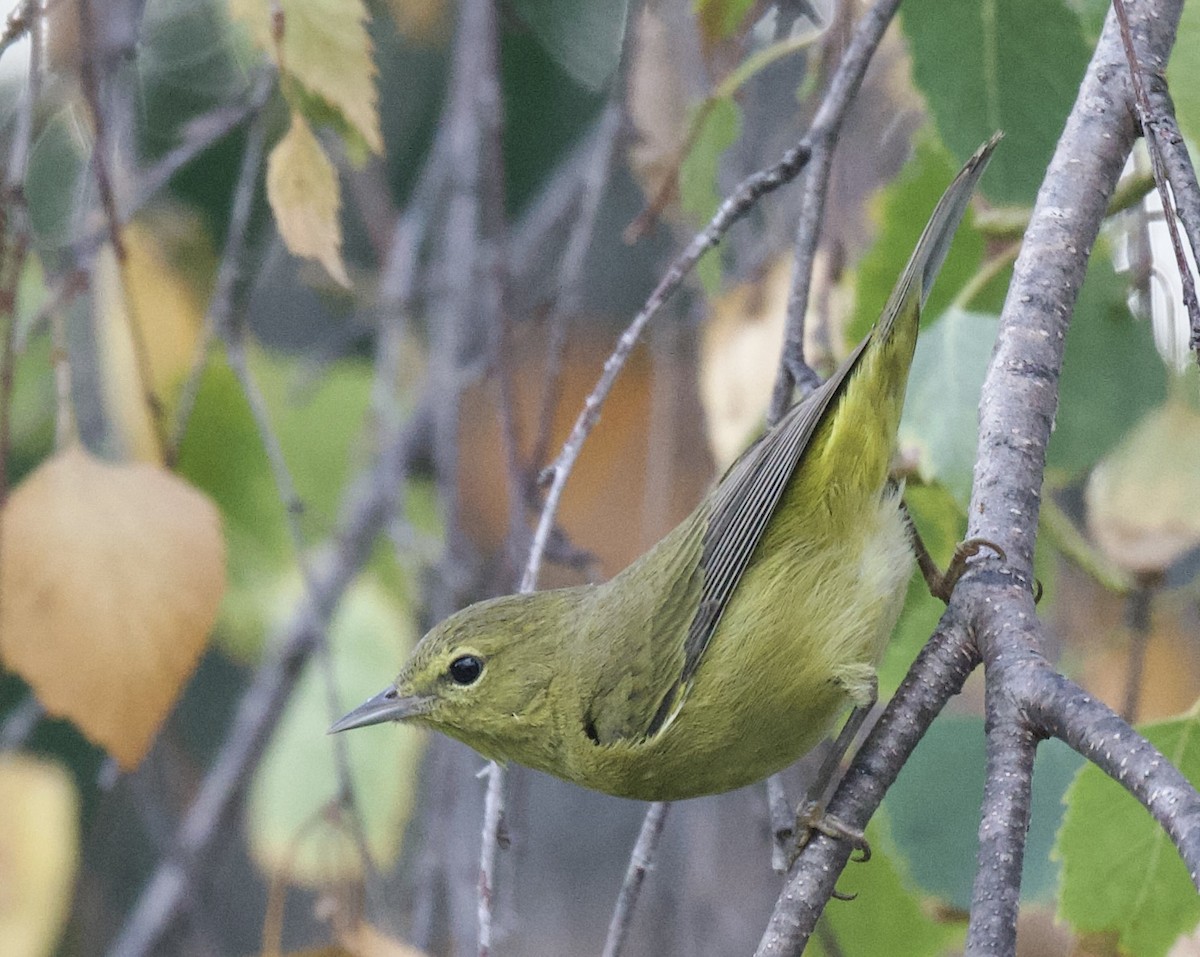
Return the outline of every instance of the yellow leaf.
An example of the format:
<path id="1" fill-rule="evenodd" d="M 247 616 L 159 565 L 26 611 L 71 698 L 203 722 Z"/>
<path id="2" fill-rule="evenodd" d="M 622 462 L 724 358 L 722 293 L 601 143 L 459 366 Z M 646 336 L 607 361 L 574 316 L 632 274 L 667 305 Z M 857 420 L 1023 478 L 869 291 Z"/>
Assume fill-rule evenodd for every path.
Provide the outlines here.
<path id="1" fill-rule="evenodd" d="M 78 799 L 72 779 L 60 766 L 25 755 L 9 754 L 0 757 L 0 846 L 0 951 L 8 957 L 47 957 L 52 954 L 69 912 L 78 860 Z"/>
<path id="2" fill-rule="evenodd" d="M 710 315 L 704 329 L 700 367 L 700 392 L 705 411 L 710 447 L 720 470 L 732 462 L 763 422 L 770 399 L 782 345 L 791 273 L 791 256 L 779 256 L 760 280 L 740 284 L 713 300 Z"/>
<path id="3" fill-rule="evenodd" d="M 690 105 L 680 59 L 675 53 L 671 31 L 664 19 L 648 5 L 643 8 L 636 30 L 628 87 L 628 110 L 637 137 L 630 149 L 630 166 L 649 204 L 655 204 L 665 189 L 672 193 L 667 199 L 674 200 L 673 184 L 687 140 Z"/>
<path id="4" fill-rule="evenodd" d="M 398 31 L 405 39 L 425 44 L 439 44 L 445 41 L 449 21 L 447 0 L 387 0 L 387 4 Z"/>
<path id="5" fill-rule="evenodd" d="M 298 256 L 318 260 L 338 283 L 346 287 L 351 286 L 341 256 L 340 191 L 336 172 L 315 136 L 301 115 L 293 110 L 291 128 L 270 153 L 266 178 L 268 198 L 281 236 L 291 252 Z"/>
<path id="6" fill-rule="evenodd" d="M 0 514 L 0 658 L 31 685 L 48 712 L 70 718 L 94 741 L 106 748 L 126 770 L 137 765 L 199 658 L 216 615 L 225 583 L 224 550 L 219 513 L 204 495 L 171 473 L 150 464 L 113 465 L 74 447 L 44 462 L 13 492 Z"/>
<path id="7" fill-rule="evenodd" d="M 1113 563 L 1132 573 L 1160 573 L 1185 553 L 1200 544 L 1200 414 L 1181 398 L 1173 398 L 1140 421 L 1123 441 L 1098 464 L 1089 477 L 1086 492 L 1089 529 L 1100 548 Z"/>
<path id="8" fill-rule="evenodd" d="M 199 228 L 193 218 L 159 215 L 153 226 L 140 222 L 128 225 L 121 234 L 125 250 L 125 262 L 120 265 L 109 244 L 98 255 L 95 285 L 103 398 L 120 438 L 123 454 L 142 461 L 160 462 L 162 453 L 147 403 L 141 365 L 136 354 L 132 328 L 135 323 L 145 347 L 145 357 L 154 394 L 166 406 L 191 366 L 202 327 L 206 305 L 198 287 L 179 273 L 166 251 L 180 246 L 172 231 Z M 192 262 L 206 257 L 191 246 L 178 250 Z"/>
<path id="9" fill-rule="evenodd" d="M 341 942 L 343 948 L 355 957 L 425 957 L 425 951 L 390 937 L 368 923 L 360 923 L 352 930 L 343 935 Z"/>
<path id="10" fill-rule="evenodd" d="M 281 69 L 340 113 L 374 153 L 381 153 L 383 147 L 379 124 L 372 45 L 366 28 L 367 10 L 362 0 L 279 0 L 277 6 L 283 13 L 281 42 L 277 44 L 273 34 L 272 0 L 229 0 L 231 16 L 248 27 L 255 42 L 267 52 Z"/>

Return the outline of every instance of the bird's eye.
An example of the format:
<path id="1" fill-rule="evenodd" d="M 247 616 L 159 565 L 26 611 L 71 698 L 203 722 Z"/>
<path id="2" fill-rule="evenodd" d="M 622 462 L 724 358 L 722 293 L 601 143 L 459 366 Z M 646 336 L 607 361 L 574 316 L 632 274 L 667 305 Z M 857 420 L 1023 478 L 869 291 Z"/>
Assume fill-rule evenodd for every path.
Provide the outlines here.
<path id="1" fill-rule="evenodd" d="M 483 660 L 473 655 L 462 655 L 452 661 L 449 666 L 448 673 L 452 681 L 459 685 L 469 685 L 478 680 L 483 670 Z"/>

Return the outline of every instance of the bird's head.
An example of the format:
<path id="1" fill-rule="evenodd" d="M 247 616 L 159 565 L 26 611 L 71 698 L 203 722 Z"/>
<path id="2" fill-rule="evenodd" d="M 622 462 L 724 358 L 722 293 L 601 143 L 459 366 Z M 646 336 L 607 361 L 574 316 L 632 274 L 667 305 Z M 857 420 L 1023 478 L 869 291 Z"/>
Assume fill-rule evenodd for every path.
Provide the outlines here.
<path id="1" fill-rule="evenodd" d="M 536 759 L 525 752 L 532 746 L 539 750 L 551 744 L 549 697 L 558 659 L 550 650 L 562 639 L 559 603 L 546 600 L 553 592 L 511 596 L 478 603 L 447 618 L 421 639 L 393 683 L 331 726 L 332 733 L 389 721 L 417 721 L 457 738 L 490 758 L 537 764 Z"/>

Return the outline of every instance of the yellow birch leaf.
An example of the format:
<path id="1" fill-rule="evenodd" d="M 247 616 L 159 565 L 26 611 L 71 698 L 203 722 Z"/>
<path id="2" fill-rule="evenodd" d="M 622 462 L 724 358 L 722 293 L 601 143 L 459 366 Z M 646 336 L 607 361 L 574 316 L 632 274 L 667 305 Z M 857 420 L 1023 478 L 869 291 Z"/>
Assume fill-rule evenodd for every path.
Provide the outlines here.
<path id="1" fill-rule="evenodd" d="M 381 154 L 383 146 L 378 114 L 378 100 L 374 80 L 377 71 L 372 56 L 372 44 L 366 27 L 367 9 L 362 0 L 279 0 L 277 7 L 283 14 L 281 42 L 277 44 L 274 36 L 271 0 L 228 0 L 231 16 L 246 25 L 256 44 L 265 50 L 282 70 L 337 111 L 360 136 L 371 151 Z"/>
<path id="2" fill-rule="evenodd" d="M 200 656 L 218 611 L 225 583 L 224 550 L 219 512 L 202 493 L 167 471 L 150 464 L 109 464 L 73 447 L 47 460 L 16 488 L 0 513 L 0 659 L 29 683 L 48 712 L 70 718 L 91 739 L 108 750 L 125 770 L 137 766 Z"/>
<path id="3" fill-rule="evenodd" d="M 1181 398 L 1174 398 L 1151 412 L 1093 469 L 1085 489 L 1090 533 L 1111 562 L 1137 575 L 1164 572 L 1171 564 L 1200 543 L 1200 414 Z"/>
<path id="4" fill-rule="evenodd" d="M 446 38 L 449 21 L 447 0 L 387 0 L 387 5 L 399 33 L 408 40 L 430 45 L 443 43 Z"/>
<path id="5" fill-rule="evenodd" d="M 5 810 L 0 817 L 0 952 L 9 957 L 47 957 L 53 953 L 69 912 L 78 861 L 78 799 L 72 779 L 59 765 L 25 755 L 11 754 L 0 756 L 0 806 Z"/>
<path id="6" fill-rule="evenodd" d="M 629 76 L 627 101 L 630 118 L 636 135 L 629 151 L 630 167 L 649 204 L 655 204 L 664 190 L 670 190 L 669 200 L 675 199 L 673 184 L 687 140 L 689 109 L 690 105 L 680 60 L 674 53 L 670 28 L 660 15 L 648 5 L 643 8 L 636 28 Z"/>
<path id="7" fill-rule="evenodd" d="M 747 442 L 762 425 L 772 392 L 774 375 L 782 346 L 791 273 L 791 255 L 781 255 L 759 280 L 741 283 L 714 299 L 702 339 L 700 369 L 700 390 L 706 416 L 709 444 L 719 469 L 724 469 L 745 447 Z"/>
<path id="8" fill-rule="evenodd" d="M 426 952 L 406 943 L 389 936 L 368 923 L 362 922 L 349 931 L 342 935 L 341 944 L 344 949 L 355 957 L 427 957 Z"/>
<path id="9" fill-rule="evenodd" d="M 280 234 L 289 250 L 297 256 L 318 260 L 338 283 L 348 288 L 350 284 L 341 256 L 340 191 L 336 171 L 307 123 L 298 112 L 293 111 L 290 129 L 272 151 L 268 160 L 266 183 L 268 196 Z"/>
<path id="10" fill-rule="evenodd" d="M 164 408 L 171 408 L 173 395 L 190 368 L 203 325 L 206 304 L 198 288 L 177 271 L 166 251 L 179 244 L 160 227 L 168 225 L 165 214 L 152 227 L 140 222 L 129 224 L 122 233 L 126 259 L 121 264 L 107 243 L 98 255 L 95 283 L 102 387 L 105 404 L 120 438 L 123 455 L 143 461 L 161 462 L 161 449 L 147 401 L 142 367 L 137 355 L 133 333 L 134 323 L 144 344 L 151 386 Z M 198 226 L 193 219 L 178 219 L 168 227 L 174 229 Z M 194 250 L 188 249 L 189 258 L 195 260 Z"/>

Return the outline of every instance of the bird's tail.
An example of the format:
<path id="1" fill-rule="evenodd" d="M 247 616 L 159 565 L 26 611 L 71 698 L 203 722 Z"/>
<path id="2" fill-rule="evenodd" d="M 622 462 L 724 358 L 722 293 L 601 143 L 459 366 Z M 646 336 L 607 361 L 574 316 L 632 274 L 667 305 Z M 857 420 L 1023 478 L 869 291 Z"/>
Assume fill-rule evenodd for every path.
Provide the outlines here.
<path id="1" fill-rule="evenodd" d="M 920 313 L 978 181 L 1001 135 L 997 133 L 972 156 L 939 200 L 874 329 L 825 386 L 834 388 L 832 404 L 837 410 L 826 419 L 811 451 L 821 462 L 810 460 L 809 473 L 827 489 L 823 494 L 830 513 L 843 513 L 844 521 L 852 521 L 865 496 L 883 485 L 891 462 L 919 327 Z"/>
<path id="2" fill-rule="evenodd" d="M 925 227 L 904 270 L 896 284 L 873 334 L 879 339 L 889 339 L 899 317 L 915 307 L 918 313 L 923 308 L 977 184 L 1003 134 L 998 131 L 974 153 L 944 192 Z"/>

